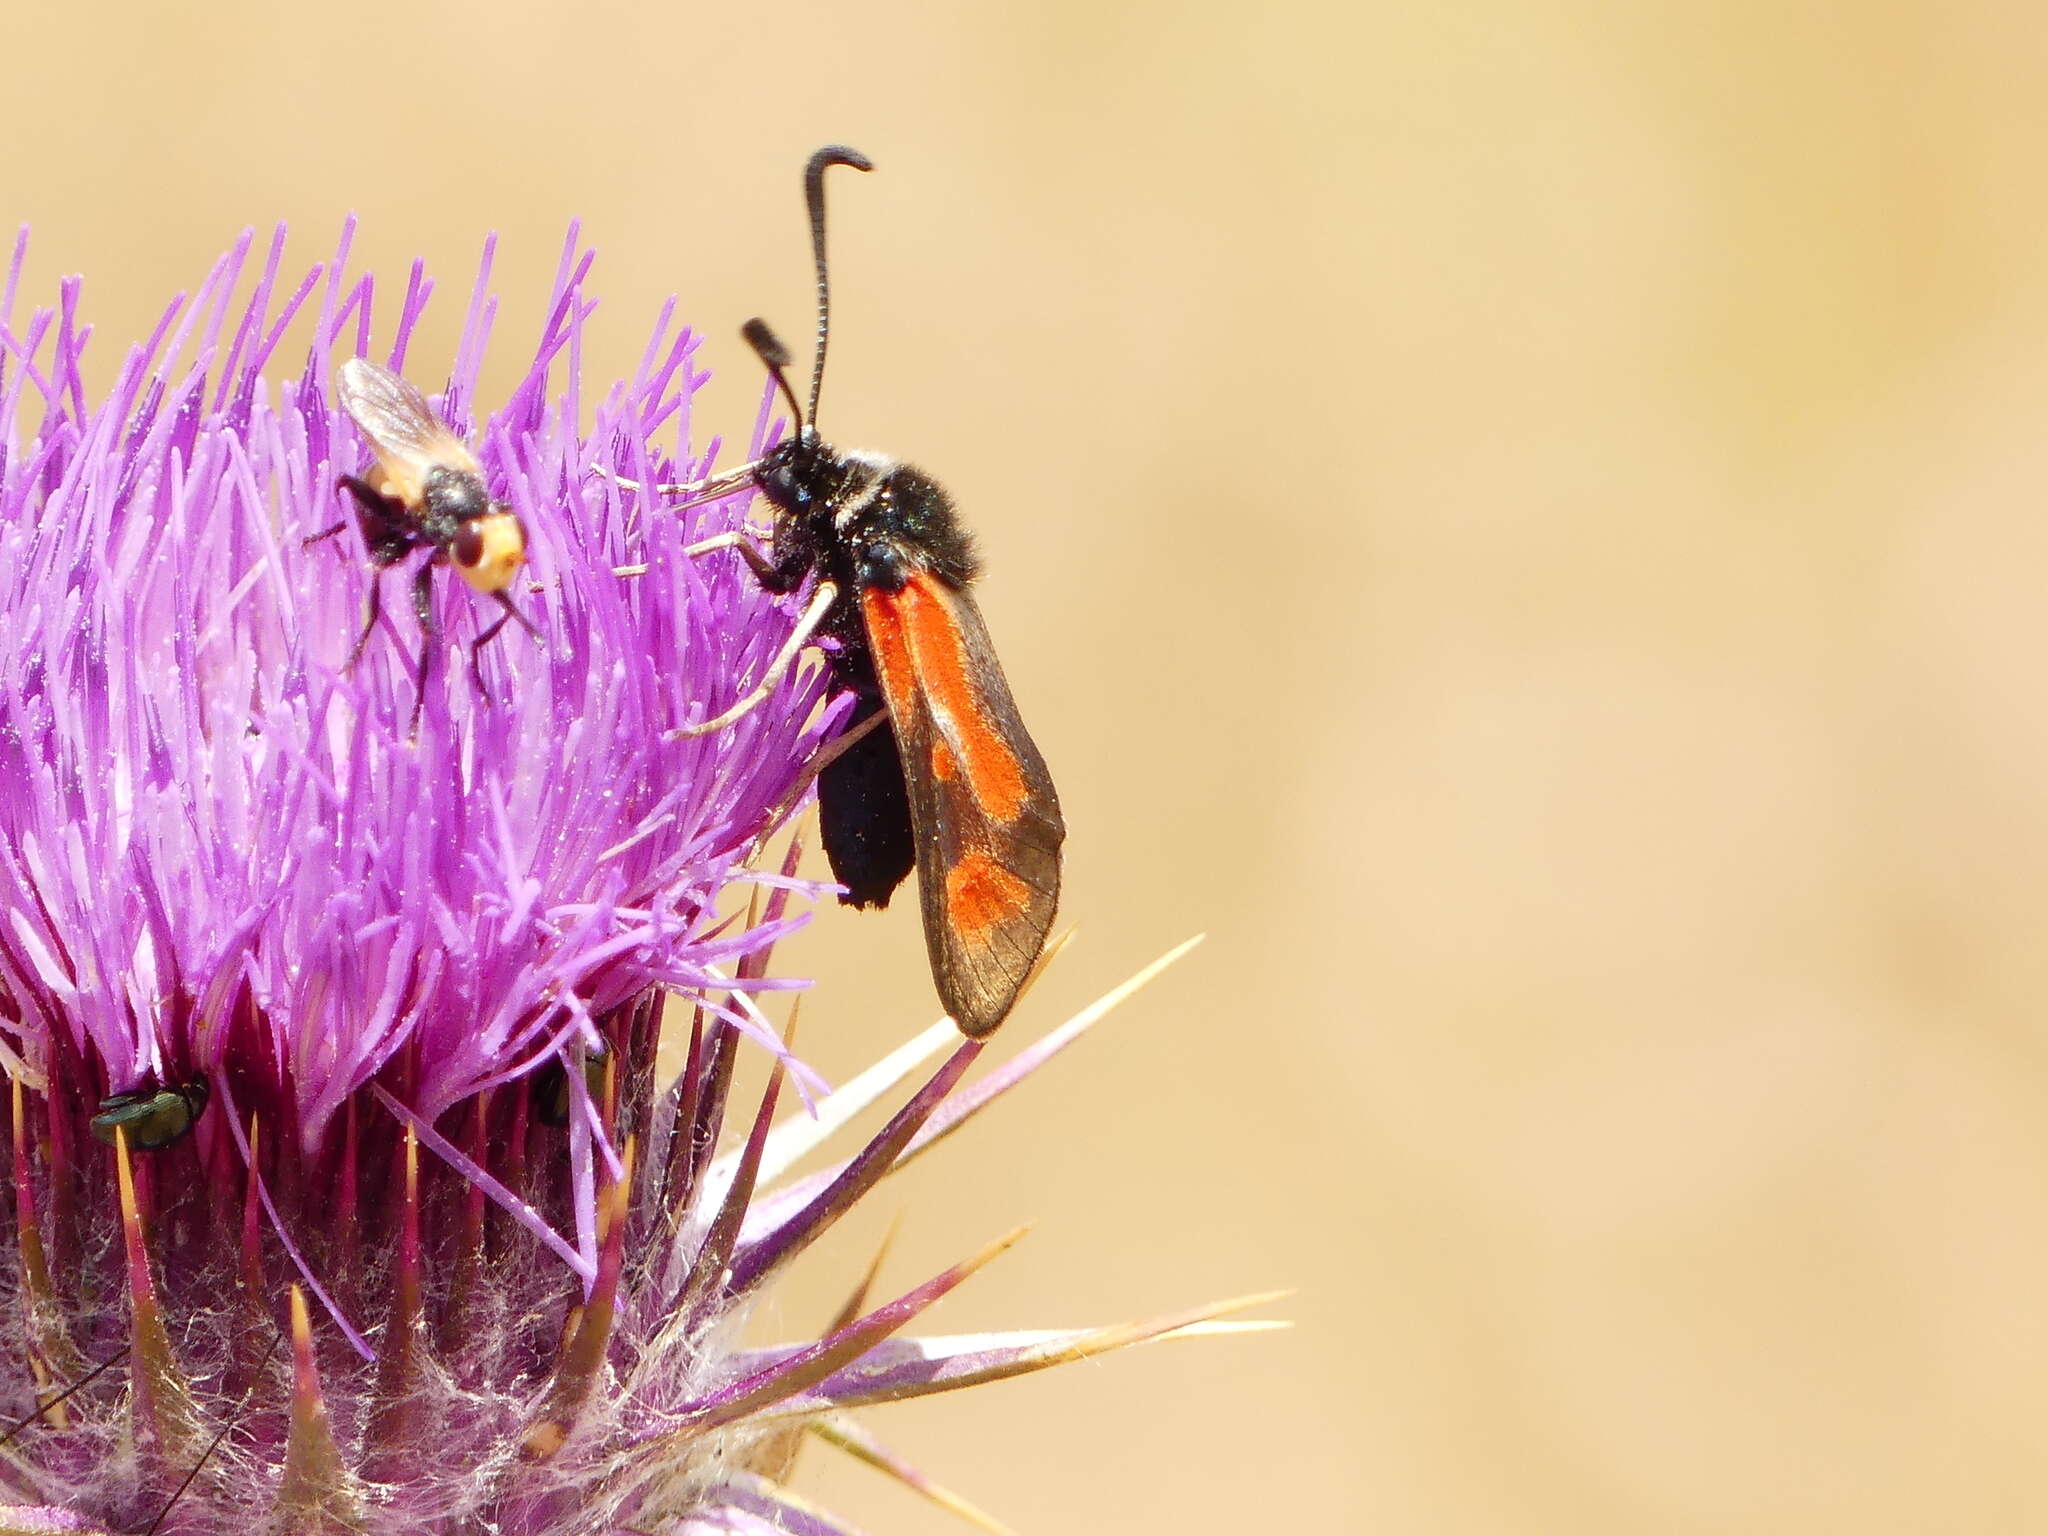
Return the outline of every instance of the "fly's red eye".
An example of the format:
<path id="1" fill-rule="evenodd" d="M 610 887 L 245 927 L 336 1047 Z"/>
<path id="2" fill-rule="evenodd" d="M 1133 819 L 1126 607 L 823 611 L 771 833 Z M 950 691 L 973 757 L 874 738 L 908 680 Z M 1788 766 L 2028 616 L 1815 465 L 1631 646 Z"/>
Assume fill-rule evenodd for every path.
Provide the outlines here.
<path id="1" fill-rule="evenodd" d="M 508 510 L 465 521 L 458 527 L 449 550 L 458 573 L 472 589 L 485 593 L 500 592 L 508 586 L 525 560 L 526 539 L 521 521 Z"/>

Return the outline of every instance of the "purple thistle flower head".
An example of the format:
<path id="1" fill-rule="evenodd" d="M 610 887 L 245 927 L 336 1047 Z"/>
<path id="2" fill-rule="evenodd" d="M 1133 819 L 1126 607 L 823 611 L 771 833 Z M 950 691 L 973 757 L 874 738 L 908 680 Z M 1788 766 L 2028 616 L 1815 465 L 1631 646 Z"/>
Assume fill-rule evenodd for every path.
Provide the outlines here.
<path id="1" fill-rule="evenodd" d="M 735 1341 L 745 1302 L 878 1180 L 1007 1089 L 1093 1022 L 1087 1016 L 972 1089 L 955 1091 L 980 1050 L 940 1027 L 816 1108 L 773 1125 L 785 1077 L 809 1087 L 760 1011 L 774 943 L 800 921 L 794 851 L 765 872 L 755 864 L 807 790 L 806 763 L 845 720 L 819 669 L 797 670 L 759 707 L 713 735 L 679 732 L 737 700 L 791 634 L 793 607 L 764 597 L 731 551 L 693 558 L 687 546 L 742 525 L 743 496 L 676 510 L 638 487 L 702 478 L 716 457 L 689 442 L 695 339 L 664 314 L 632 379 L 590 395 L 579 371 L 591 259 L 571 232 L 525 375 L 502 403 L 482 404 L 476 380 L 495 317 L 487 250 L 452 366 L 411 353 L 432 285 L 417 264 L 394 304 L 335 258 L 286 281 L 281 228 L 252 272 L 248 236 L 122 360 L 111 391 L 89 405 L 78 284 L 17 322 L 24 235 L 0 291 L 0 1063 L 12 1164 L 1 1266 L 0 1529 L 380 1531 L 838 1530 L 778 1485 L 804 1424 L 917 1482 L 842 1410 L 994 1378 L 1196 1324 L 1193 1314 L 1142 1329 L 911 1346 L 893 1335 L 981 1262 L 976 1259 L 872 1310 L 863 1290 L 818 1344 L 747 1353 Z M 361 633 L 380 574 L 336 479 L 363 470 L 371 451 L 331 387 L 337 367 L 359 355 L 414 377 L 526 529 L 528 562 L 506 596 L 531 625 L 476 643 L 503 614 L 443 568 L 427 571 L 425 627 L 402 597 L 429 550 L 383 573 L 382 617 Z M 872 1142 L 825 1172 L 775 1186 L 800 1155 L 946 1045 L 952 1053 Z M 778 1055 L 763 1103 L 727 1124 L 734 1060 L 749 1034 Z M 665 997 L 690 1003 L 689 1057 L 673 1083 L 654 1074 Z M 281 340 L 296 320 L 314 334 L 303 368 L 279 380 Z"/>
<path id="2" fill-rule="evenodd" d="M 0 969 L 24 1042 L 54 1041 L 103 1067 L 109 1091 L 220 1073 L 223 1096 L 313 1149 L 349 1096 L 377 1075 L 427 1120 L 579 1038 L 595 1049 L 594 1019 L 658 984 L 701 990 L 772 935 L 719 925 L 715 898 L 771 829 L 807 750 L 834 721 L 807 725 L 821 690 L 816 677 L 794 683 L 719 739 L 670 735 L 781 642 L 788 623 L 749 593 L 736 562 L 683 558 L 683 544 L 732 517 L 734 504 L 658 516 L 621 490 L 617 477 L 675 479 L 689 445 L 661 443 L 686 425 L 693 337 L 656 335 L 639 375 L 594 406 L 588 437 L 574 360 L 592 305 L 582 294 L 590 256 L 567 250 L 531 367 L 508 401 L 474 426 L 487 481 L 528 527 L 531 581 L 515 597 L 542 637 L 511 633 L 479 655 L 480 690 L 452 649 L 499 615 L 445 573 L 428 587 L 441 633 L 417 742 L 402 729 L 413 705 L 417 625 L 391 616 L 347 669 L 374 574 L 356 536 L 304 542 L 350 513 L 333 485 L 368 455 L 327 384 L 336 361 L 364 353 L 401 369 L 431 287 L 417 268 L 381 339 L 371 279 L 344 280 L 345 249 L 278 301 L 279 243 L 240 319 L 225 323 L 247 240 L 126 359 L 110 399 L 86 409 L 75 296 L 5 336 L 12 369 L 0 405 L 9 458 L 0 529 L 10 584 L 0 594 L 7 737 L 0 763 L 0 898 L 13 914 Z M 465 434 L 494 306 L 481 279 L 439 410 Z M 315 339 L 304 373 L 272 391 L 261 377 L 284 324 L 316 301 Z"/>

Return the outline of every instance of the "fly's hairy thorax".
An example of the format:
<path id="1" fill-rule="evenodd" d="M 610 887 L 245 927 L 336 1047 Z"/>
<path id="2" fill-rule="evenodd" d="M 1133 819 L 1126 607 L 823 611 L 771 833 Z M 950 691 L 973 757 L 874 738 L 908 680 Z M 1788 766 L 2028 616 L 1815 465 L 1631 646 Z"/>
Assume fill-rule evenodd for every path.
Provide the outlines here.
<path id="1" fill-rule="evenodd" d="M 434 466 L 422 478 L 422 504 L 418 512 L 426 535 L 434 543 L 445 545 L 452 541 L 460 524 L 484 516 L 493 509 L 480 475 L 453 467 Z"/>

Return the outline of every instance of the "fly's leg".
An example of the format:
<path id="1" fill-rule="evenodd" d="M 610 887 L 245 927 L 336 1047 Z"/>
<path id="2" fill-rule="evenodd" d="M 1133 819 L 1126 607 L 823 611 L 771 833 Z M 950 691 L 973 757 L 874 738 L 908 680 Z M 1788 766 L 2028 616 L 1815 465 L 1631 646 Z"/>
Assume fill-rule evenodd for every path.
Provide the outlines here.
<path id="1" fill-rule="evenodd" d="M 516 621 L 538 641 L 543 638 L 535 625 L 501 591 L 490 594 L 504 609 L 504 613 L 481 634 L 471 647 L 470 666 L 474 685 L 479 696 L 489 702 L 491 697 L 486 688 L 481 668 L 481 652 L 504 629 L 508 622 Z"/>
<path id="2" fill-rule="evenodd" d="M 422 565 L 413 582 L 413 606 L 422 631 L 422 642 L 418 670 L 418 687 L 408 735 L 408 741 L 417 741 L 426 692 L 439 637 L 432 606 L 432 574 L 435 564 L 430 561 Z"/>
<path id="3" fill-rule="evenodd" d="M 366 599 L 363 628 L 344 668 L 344 675 L 352 674 L 367 646 L 381 616 L 381 586 L 382 568 L 374 572 L 371 586 Z"/>

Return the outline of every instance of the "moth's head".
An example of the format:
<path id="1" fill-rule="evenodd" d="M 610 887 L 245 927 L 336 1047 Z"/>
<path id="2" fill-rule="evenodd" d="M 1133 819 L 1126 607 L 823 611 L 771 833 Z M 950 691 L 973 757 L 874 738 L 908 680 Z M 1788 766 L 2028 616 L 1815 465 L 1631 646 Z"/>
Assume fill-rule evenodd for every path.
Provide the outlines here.
<path id="1" fill-rule="evenodd" d="M 765 454 L 756 469 L 756 479 L 764 495 L 782 512 L 800 516 L 830 497 L 838 481 L 838 454 L 819 440 L 814 430 L 806 426 Z"/>

